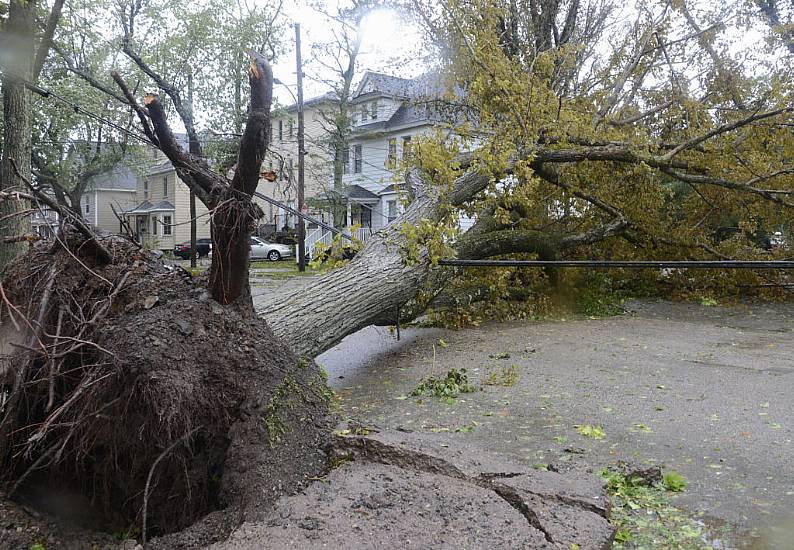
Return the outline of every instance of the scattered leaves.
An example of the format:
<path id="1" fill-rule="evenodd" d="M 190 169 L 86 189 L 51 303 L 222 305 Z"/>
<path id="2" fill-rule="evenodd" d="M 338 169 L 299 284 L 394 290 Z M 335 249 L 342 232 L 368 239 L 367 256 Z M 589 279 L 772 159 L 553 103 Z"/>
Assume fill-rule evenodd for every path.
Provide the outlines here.
<path id="1" fill-rule="evenodd" d="M 444 378 L 438 378 L 431 375 L 421 380 L 419 385 L 411 392 L 411 396 L 417 396 L 428 395 L 436 397 L 449 398 L 457 398 L 460 393 L 471 393 L 476 391 L 475 387 L 469 383 L 465 369 L 453 369 L 448 371 Z"/>
<path id="2" fill-rule="evenodd" d="M 587 425 L 577 425 L 575 427 L 578 433 L 583 436 L 598 440 L 604 439 L 606 435 L 605 431 L 603 430 L 601 426 Z"/>

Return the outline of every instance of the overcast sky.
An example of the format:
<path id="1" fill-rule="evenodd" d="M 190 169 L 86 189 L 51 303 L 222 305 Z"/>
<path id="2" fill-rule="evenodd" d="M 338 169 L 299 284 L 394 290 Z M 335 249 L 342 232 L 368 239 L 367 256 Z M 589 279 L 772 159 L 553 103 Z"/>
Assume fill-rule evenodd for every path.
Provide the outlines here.
<path id="1" fill-rule="evenodd" d="M 417 59 L 421 38 L 417 28 L 411 21 L 406 20 L 393 10 L 382 9 L 368 15 L 363 22 L 364 37 L 359 58 L 358 75 L 361 76 L 365 70 L 376 70 L 397 76 L 414 77 L 425 71 L 422 62 Z M 302 51 L 306 76 L 304 80 L 304 97 L 307 99 L 328 91 L 327 87 L 313 80 L 312 76 L 329 76 L 320 73 L 321 68 L 311 60 L 311 44 L 316 43 L 324 43 L 334 40 L 329 24 L 324 16 L 310 7 L 302 0 L 285 0 L 283 9 L 290 22 L 299 22 L 301 26 Z M 274 76 L 290 87 L 292 92 L 296 94 L 296 69 L 294 43 L 294 29 L 290 28 L 289 34 L 284 41 L 289 51 L 274 64 Z M 283 104 L 293 104 L 292 94 L 283 86 L 276 86 L 274 92 L 277 99 Z M 340 0 L 326 0 L 330 11 L 338 5 Z M 407 61 L 394 63 L 395 55 Z"/>

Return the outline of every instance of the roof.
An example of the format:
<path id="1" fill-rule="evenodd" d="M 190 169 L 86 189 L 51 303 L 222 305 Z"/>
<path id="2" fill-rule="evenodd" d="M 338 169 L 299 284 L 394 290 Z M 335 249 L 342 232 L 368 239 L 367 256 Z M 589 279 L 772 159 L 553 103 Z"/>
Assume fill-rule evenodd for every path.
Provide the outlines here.
<path id="1" fill-rule="evenodd" d="M 129 165 L 123 159 L 106 171 L 91 178 L 88 190 L 108 190 L 135 191 L 137 186 L 137 181 L 136 174 Z"/>
<path id="2" fill-rule="evenodd" d="M 172 171 L 175 169 L 173 165 L 170 160 L 165 160 L 165 161 L 158 163 L 154 165 L 147 171 L 147 175 L 153 175 L 165 172 Z"/>
<path id="3" fill-rule="evenodd" d="M 130 210 L 125 211 L 126 214 L 145 214 L 154 212 L 173 211 L 175 210 L 174 205 L 168 201 L 160 201 L 158 204 L 154 204 L 147 200 L 146 200 L 141 203 Z"/>
<path id="4" fill-rule="evenodd" d="M 344 196 L 350 199 L 367 201 L 371 200 L 378 201 L 379 199 L 378 195 L 358 185 L 350 185 L 345 188 L 343 192 Z"/>
<path id="5" fill-rule="evenodd" d="M 324 94 L 310 98 L 311 99 L 304 100 L 304 108 L 309 107 L 327 102 L 338 102 L 337 94 L 331 91 Z M 284 108 L 287 112 L 298 112 L 298 106 L 296 102 Z"/>
<path id="6" fill-rule="evenodd" d="M 354 95 L 353 103 L 364 102 L 376 96 L 387 96 L 396 98 L 401 104 L 389 119 L 369 122 L 355 127 L 356 132 L 370 132 L 376 130 L 384 130 L 420 124 L 427 124 L 447 122 L 451 122 L 449 114 L 445 115 L 438 101 L 444 92 L 440 76 L 436 73 L 426 73 L 418 77 L 411 79 L 402 78 L 368 71 L 362 80 Z"/>
<path id="7" fill-rule="evenodd" d="M 394 184 L 390 184 L 378 193 L 380 195 L 391 194 L 398 193 L 398 188 Z"/>
<path id="8" fill-rule="evenodd" d="M 369 94 L 378 94 L 406 98 L 414 98 L 438 95 L 441 91 L 438 75 L 431 73 L 427 73 L 415 78 L 405 78 L 367 71 L 354 94 L 354 98 Z"/>

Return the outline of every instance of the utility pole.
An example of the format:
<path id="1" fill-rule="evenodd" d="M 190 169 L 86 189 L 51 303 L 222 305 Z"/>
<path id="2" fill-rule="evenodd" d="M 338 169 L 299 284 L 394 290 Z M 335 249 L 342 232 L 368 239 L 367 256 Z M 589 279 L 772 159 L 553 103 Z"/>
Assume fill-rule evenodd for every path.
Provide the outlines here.
<path id="1" fill-rule="evenodd" d="M 197 268 L 197 238 L 196 215 L 196 199 L 194 191 L 190 187 L 189 197 L 190 233 L 190 264 L 191 268 Z M 193 92 L 192 69 L 188 73 L 187 87 L 188 85 L 188 103 L 191 115 L 193 118 Z M 200 144 L 193 138 L 191 133 L 189 144 L 189 152 L 198 155 L 200 152 Z M 175 188 L 177 183 L 175 180 L 174 186 Z"/>
<path id="2" fill-rule="evenodd" d="M 295 23 L 296 43 L 297 87 L 298 119 L 298 208 L 301 213 L 304 213 L 304 177 L 305 173 L 304 166 L 305 162 L 304 131 L 303 77 L 301 54 L 301 47 L 300 24 Z M 300 272 L 304 272 L 306 268 L 305 247 L 305 222 L 303 216 L 298 216 L 298 268 Z"/>

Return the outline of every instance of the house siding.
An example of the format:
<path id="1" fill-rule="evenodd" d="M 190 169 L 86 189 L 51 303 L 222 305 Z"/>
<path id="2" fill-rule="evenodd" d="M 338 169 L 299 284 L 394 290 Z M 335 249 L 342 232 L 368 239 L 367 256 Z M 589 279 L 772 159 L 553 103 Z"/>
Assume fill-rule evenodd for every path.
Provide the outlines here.
<path id="1" fill-rule="evenodd" d="M 170 238 L 170 247 L 176 244 L 190 240 L 190 191 L 186 184 L 176 177 L 176 173 L 172 171 L 174 182 L 171 201 L 175 208 L 173 224 L 177 224 L 172 229 L 172 235 Z M 200 200 L 196 199 L 196 228 L 197 238 L 208 238 L 211 236 L 210 231 L 210 220 L 206 206 Z"/>
<path id="2" fill-rule="evenodd" d="M 278 177 L 275 182 L 260 180 L 257 191 L 263 194 L 293 207 L 297 208 L 298 145 L 297 134 L 297 112 L 291 111 L 273 119 L 273 133 L 268 153 L 263 164 L 262 171 L 275 171 Z M 333 173 L 333 159 L 327 149 L 328 133 L 324 126 L 323 110 L 328 110 L 333 108 L 328 101 L 307 106 L 304 112 L 305 158 L 304 194 L 305 200 L 325 198 L 328 186 L 332 185 Z M 283 226 L 286 220 L 291 227 L 295 224 L 295 216 L 288 214 L 283 210 L 261 199 L 255 198 L 265 215 L 260 223 Z M 319 211 L 311 211 L 312 215 L 323 217 Z M 282 134 L 279 138 L 279 122 L 282 122 Z M 293 129 L 291 137 L 289 130 L 291 120 Z"/>
<path id="3" fill-rule="evenodd" d="M 105 190 L 99 189 L 93 193 L 93 222 L 95 226 L 101 230 L 117 234 L 120 230 L 120 223 L 113 210 L 113 208 L 120 212 L 136 206 L 136 193 L 131 190 L 126 191 L 122 190 Z"/>

